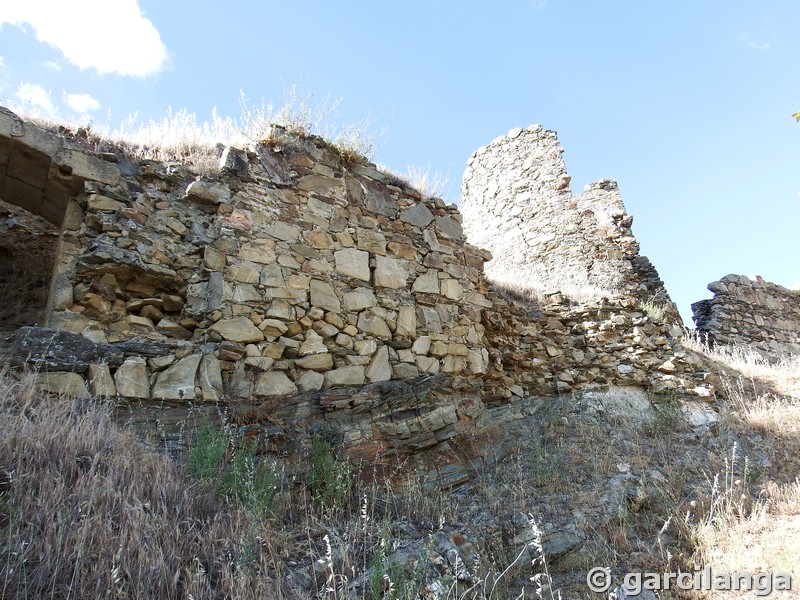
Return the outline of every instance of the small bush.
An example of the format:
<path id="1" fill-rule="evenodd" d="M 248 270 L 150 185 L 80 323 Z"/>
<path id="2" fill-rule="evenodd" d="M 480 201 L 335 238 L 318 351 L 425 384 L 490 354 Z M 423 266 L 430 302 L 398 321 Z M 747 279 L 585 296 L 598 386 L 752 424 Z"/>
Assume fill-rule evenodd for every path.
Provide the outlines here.
<path id="1" fill-rule="evenodd" d="M 258 461 L 255 444 L 245 440 L 236 445 L 231 444 L 230 433 L 224 426 L 214 427 L 206 415 L 199 425 L 187 459 L 187 472 L 194 478 L 213 481 L 219 494 L 229 503 L 252 511 L 260 515 L 271 516 L 276 513 L 274 504 L 279 487 L 279 477 L 273 465 L 265 461 Z"/>
<path id="2" fill-rule="evenodd" d="M 345 508 L 351 499 L 354 481 L 353 472 L 348 464 L 338 462 L 335 457 L 333 445 L 320 435 L 312 436 L 311 458 L 311 470 L 309 476 L 309 485 L 314 501 L 320 506 L 330 508 L 335 511 Z"/>
<path id="3" fill-rule="evenodd" d="M 667 320 L 666 313 L 663 307 L 652 301 L 642 301 L 638 303 L 638 308 L 641 310 L 652 320 L 659 323 L 666 323 Z"/>
<path id="4" fill-rule="evenodd" d="M 187 473 L 196 479 L 205 480 L 213 479 L 219 475 L 222 462 L 230 442 L 228 435 L 222 428 L 213 428 L 207 414 L 202 420 L 196 431 L 187 459 Z"/>

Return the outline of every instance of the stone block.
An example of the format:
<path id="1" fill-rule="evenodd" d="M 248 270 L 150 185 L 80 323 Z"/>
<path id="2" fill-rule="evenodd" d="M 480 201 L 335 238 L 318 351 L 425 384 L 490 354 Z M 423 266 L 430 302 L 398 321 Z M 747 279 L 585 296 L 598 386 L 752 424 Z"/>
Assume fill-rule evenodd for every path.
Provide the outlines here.
<path id="1" fill-rule="evenodd" d="M 406 288 L 408 273 L 405 267 L 408 263 L 404 260 L 381 256 L 377 256 L 374 281 L 376 287 L 382 287 L 394 289 Z"/>
<path id="2" fill-rule="evenodd" d="M 378 305 L 374 292 L 371 288 L 359 287 L 352 291 L 344 294 L 343 298 L 345 307 L 347 310 L 355 312 Z"/>
<path id="3" fill-rule="evenodd" d="M 180 359 L 164 371 L 159 374 L 151 393 L 154 399 L 175 400 L 192 400 L 196 398 L 195 382 L 202 355 L 198 354 L 193 354 Z"/>
<path id="4" fill-rule="evenodd" d="M 430 268 L 428 271 L 418 276 L 412 285 L 412 292 L 421 293 L 439 294 L 440 290 L 439 271 Z"/>
<path id="5" fill-rule="evenodd" d="M 364 251 L 353 248 L 345 248 L 334 253 L 335 267 L 335 271 L 343 275 L 365 281 L 370 281 L 369 253 Z"/>
<path id="6" fill-rule="evenodd" d="M 312 305 L 336 313 L 341 312 L 341 303 L 337 295 L 332 286 L 328 283 L 318 279 L 311 279 L 310 284 L 310 300 Z"/>
<path id="7" fill-rule="evenodd" d="M 126 359 L 122 365 L 118 368 L 114 376 L 117 393 L 120 397 L 138 399 L 147 399 L 151 398 L 149 376 L 145 359 L 141 357 L 134 356 Z"/>
<path id="8" fill-rule="evenodd" d="M 246 317 L 242 316 L 229 319 L 225 319 L 218 321 L 208 329 L 217 333 L 227 341 L 246 344 L 252 342 L 256 343 L 262 341 L 264 337 L 263 333 Z"/>
<path id="9" fill-rule="evenodd" d="M 327 372 L 324 376 L 324 383 L 325 387 L 330 387 L 339 385 L 346 386 L 356 386 L 365 384 L 365 370 L 364 366 L 355 365 L 338 368 Z"/>
<path id="10" fill-rule="evenodd" d="M 88 398 L 89 394 L 84 380 L 82 376 L 76 373 L 70 372 L 43 372 L 33 375 L 33 381 L 36 386 L 50 393 L 57 394 L 61 394 L 72 397 L 81 398 Z"/>
<path id="11" fill-rule="evenodd" d="M 365 372 L 367 379 L 372 382 L 387 381 L 391 379 L 392 373 L 392 369 L 389 360 L 388 346 L 382 345 L 374 354 Z"/>
<path id="12" fill-rule="evenodd" d="M 288 377 L 283 371 L 272 371 L 264 373 L 257 379 L 254 391 L 254 395 L 261 397 L 278 396 L 293 394 L 299 391 L 297 387 Z"/>
<path id="13" fill-rule="evenodd" d="M 423 229 L 427 227 L 434 219 L 434 216 L 423 202 L 418 202 L 401 213 L 399 219 L 402 221 Z"/>
<path id="14" fill-rule="evenodd" d="M 204 354 L 199 365 L 198 376 L 201 389 L 202 397 L 204 401 L 216 402 L 222 399 L 223 393 L 223 384 L 220 360 L 212 354 Z"/>
<path id="15" fill-rule="evenodd" d="M 113 397 L 117 395 L 117 390 L 110 372 L 109 366 L 105 364 L 91 364 L 88 366 L 87 377 L 92 396 L 97 397 Z"/>

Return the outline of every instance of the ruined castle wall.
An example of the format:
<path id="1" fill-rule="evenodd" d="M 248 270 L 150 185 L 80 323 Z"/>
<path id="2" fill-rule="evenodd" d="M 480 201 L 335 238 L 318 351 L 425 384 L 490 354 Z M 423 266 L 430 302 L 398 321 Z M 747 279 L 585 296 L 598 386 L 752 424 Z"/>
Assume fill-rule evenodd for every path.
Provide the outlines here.
<path id="1" fill-rule="evenodd" d="M 800 352 L 800 292 L 790 290 L 782 286 L 768 282 L 757 276 L 752 279 L 746 276 L 728 275 L 708 285 L 708 289 L 714 293 L 714 298 L 692 304 L 693 317 L 697 330 L 706 335 L 711 343 L 728 346 L 738 345 L 749 346 L 768 355 Z"/>
<path id="2" fill-rule="evenodd" d="M 503 436 L 490 408 L 525 396 L 563 394 L 619 384 L 704 397 L 714 393 L 702 366 L 680 348 L 681 330 L 669 315 L 646 314 L 639 300 L 661 288 L 656 272 L 639 255 L 615 186 L 603 181 L 575 198 L 559 186 L 567 182 L 555 136 L 538 128 L 504 137 L 503 144 L 519 144 L 508 158 L 498 149 L 482 151 L 496 154 L 496 179 L 508 188 L 507 166 L 528 165 L 513 177 L 528 200 L 514 203 L 497 194 L 500 211 L 491 219 L 472 212 L 473 226 L 440 199 L 428 199 L 370 164 L 348 163 L 322 139 L 298 137 L 276 127 L 269 142 L 249 151 L 227 148 L 220 158 L 220 173 L 199 177 L 180 164 L 132 159 L 121 151 L 102 155 L 120 174 L 119 181 L 89 181 L 65 203 L 60 247 L 51 292 L 50 329 L 20 330 L 14 355 L 18 365 L 42 369 L 41 384 L 54 391 L 180 403 L 213 402 L 254 406 L 255 432 L 268 448 L 289 456 L 319 423 L 333 424 L 342 436 L 342 448 L 354 461 L 385 466 L 414 460 L 427 477 L 451 484 L 466 479 L 468 467 L 495 453 Z M 484 275 L 484 263 L 516 271 L 525 260 L 556 284 L 559 270 L 577 284 L 617 288 L 615 294 L 578 304 L 556 293 L 541 303 L 492 288 Z M 513 236 L 529 242 L 490 253 L 466 242 L 462 227 L 488 234 L 486 244 Z M 473 156 L 464 188 L 488 176 Z M 511 205 L 520 217 L 506 224 L 502 212 Z M 530 160 L 517 161 L 520 149 L 531 154 Z"/>
<path id="3" fill-rule="evenodd" d="M 544 293 L 558 291 L 576 297 L 596 297 L 618 294 L 656 301 L 668 308 L 672 318 L 679 318 L 655 270 L 646 258 L 639 255 L 639 246 L 631 231 L 632 217 L 627 214 L 615 181 L 604 180 L 588 185 L 582 193 L 574 196 L 570 190 L 570 179 L 562 159 L 563 152 L 555 133 L 535 124 L 525 129 L 514 129 L 473 154 L 464 175 L 461 208 L 469 241 L 492 252 L 494 259 L 487 265 L 486 274 L 492 281 L 537 289 Z"/>
<path id="4" fill-rule="evenodd" d="M 99 342 L 120 342 L 137 336 L 159 341 L 185 341 L 195 349 L 176 352 L 172 358 L 140 364 L 134 390 L 117 370 L 111 390 L 123 396 L 165 399 L 211 400 L 277 396 L 338 385 L 356 385 L 437 373 L 476 374 L 486 370 L 487 355 L 480 311 L 491 304 L 479 290 L 484 255 L 464 242 L 458 211 L 439 200 L 423 200 L 413 191 L 399 187 L 372 166 L 360 165 L 345 170 L 338 155 L 320 140 L 286 135 L 252 153 L 230 150 L 222 177 L 194 179 L 174 166 L 144 162 L 121 167 L 132 173 L 115 186 L 93 184 L 69 203 L 50 322 L 60 329 L 82 333 Z M 193 379 L 199 365 L 207 372 L 196 387 Z"/>

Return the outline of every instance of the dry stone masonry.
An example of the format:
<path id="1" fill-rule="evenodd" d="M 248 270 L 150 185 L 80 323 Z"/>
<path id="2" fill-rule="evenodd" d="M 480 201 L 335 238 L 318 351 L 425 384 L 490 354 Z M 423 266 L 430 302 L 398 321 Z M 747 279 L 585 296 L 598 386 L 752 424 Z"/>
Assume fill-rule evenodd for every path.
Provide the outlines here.
<path id="1" fill-rule="evenodd" d="M 759 276 L 752 278 L 736 275 L 729 275 L 709 284 L 708 289 L 714 293 L 714 298 L 692 303 L 693 317 L 697 330 L 706 337 L 710 343 L 726 346 L 742 345 L 754 348 L 769 356 L 800 352 L 800 293 L 764 280 Z"/>
<path id="2" fill-rule="evenodd" d="M 92 182 L 68 204 L 54 286 L 50 323 L 56 328 L 86 335 L 99 344 L 122 342 L 135 337 L 175 344 L 175 353 L 161 360 L 127 359 L 103 388 L 125 397 L 173 400 L 206 400 L 263 398 L 342 385 L 356 385 L 442 372 L 478 374 L 485 371 L 488 357 L 479 310 L 490 303 L 479 290 L 484 253 L 463 243 L 459 214 L 439 200 L 423 201 L 417 193 L 391 185 L 387 176 L 367 165 L 343 171 L 340 157 L 318 139 L 301 139 L 277 130 L 273 142 L 281 151 L 263 145 L 251 154 L 229 148 L 223 175 L 217 179 L 193 178 L 179 166 L 148 163 L 120 165 L 127 173 L 116 186 Z M 96 394 L 96 380 L 89 382 Z"/>
<path id="3" fill-rule="evenodd" d="M 346 162 L 327 142 L 274 128 L 269 139 L 250 150 L 224 148 L 218 175 L 197 176 L 182 164 L 133 159 L 121 149 L 74 160 L 76 165 L 93 165 L 97 178 L 78 176 L 81 185 L 62 201 L 63 218 L 48 306 L 48 327 L 21 327 L 16 333 L 11 361 L 18 367 L 38 370 L 40 383 L 49 390 L 186 407 L 199 404 L 239 407 L 243 431 L 273 453 L 301 457 L 314 430 L 333 431 L 344 456 L 383 473 L 418 472 L 443 486 L 459 483 L 484 461 L 502 454 L 504 425 L 518 398 L 576 394 L 617 385 L 703 398 L 713 397 L 713 380 L 701 360 L 681 347 L 682 329 L 657 274 L 639 252 L 615 184 L 604 180 L 571 197 L 556 136 L 538 127 L 514 131 L 474 155 L 465 177 L 464 209 L 480 227 L 469 226 L 455 207 L 426 197 L 371 164 Z M 492 287 L 483 272 L 492 254 L 466 242 L 465 225 L 473 241 L 491 247 L 498 267 L 554 290 L 541 303 Z M 12 195 L 10 202 L 44 212 L 48 173 L 28 174 L 22 161 L 5 175 L 34 181 L 43 194 L 38 205 Z M 599 287 L 612 292 L 581 303 L 568 299 L 564 285 Z M 9 165 L 28 151 L 6 140 Z M 662 315 L 646 312 L 641 301 L 655 299 L 665 308 Z"/>
<path id="4" fill-rule="evenodd" d="M 516 286 L 521 283 L 545 293 L 557 291 L 580 298 L 619 294 L 663 304 L 673 320 L 679 318 L 652 264 L 639 253 L 639 246 L 631 231 L 632 217 L 626 213 L 616 182 L 606 179 L 588 185 L 580 195 L 573 195 L 570 190 L 570 179 L 561 156 L 563 152 L 555 133 L 536 124 L 524 129 L 516 128 L 475 152 L 468 162 L 463 181 L 461 207 L 469 242 L 492 252 L 493 260 L 487 265 L 486 274 L 491 280 Z"/>

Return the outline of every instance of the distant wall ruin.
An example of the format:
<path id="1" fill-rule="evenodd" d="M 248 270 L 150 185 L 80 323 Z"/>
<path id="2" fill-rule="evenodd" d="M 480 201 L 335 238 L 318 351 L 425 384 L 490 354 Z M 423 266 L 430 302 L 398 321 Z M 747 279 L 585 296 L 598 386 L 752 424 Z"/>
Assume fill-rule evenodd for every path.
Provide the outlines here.
<path id="1" fill-rule="evenodd" d="M 749 346 L 771 356 L 783 353 L 800 353 L 800 292 L 790 290 L 782 286 L 767 282 L 757 275 L 752 279 L 746 276 L 728 275 L 717 281 L 708 284 L 708 289 L 714 293 L 714 298 L 692 303 L 693 318 L 697 330 L 706 337 L 710 343 L 726 346 Z"/>

